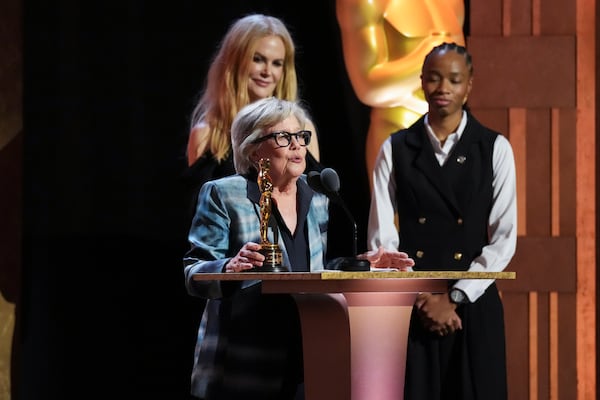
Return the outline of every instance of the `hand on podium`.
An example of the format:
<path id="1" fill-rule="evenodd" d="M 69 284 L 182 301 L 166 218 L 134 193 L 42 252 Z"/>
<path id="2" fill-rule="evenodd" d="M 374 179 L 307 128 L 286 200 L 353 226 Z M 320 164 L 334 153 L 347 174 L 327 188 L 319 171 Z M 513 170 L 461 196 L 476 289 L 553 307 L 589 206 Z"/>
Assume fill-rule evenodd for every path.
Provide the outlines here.
<path id="1" fill-rule="evenodd" d="M 389 269 L 401 271 L 411 271 L 415 263 L 413 259 L 409 257 L 407 253 L 394 250 L 389 250 L 380 246 L 377 250 L 373 250 L 357 255 L 357 259 L 369 260 L 371 266 L 371 270 L 384 269 Z"/>

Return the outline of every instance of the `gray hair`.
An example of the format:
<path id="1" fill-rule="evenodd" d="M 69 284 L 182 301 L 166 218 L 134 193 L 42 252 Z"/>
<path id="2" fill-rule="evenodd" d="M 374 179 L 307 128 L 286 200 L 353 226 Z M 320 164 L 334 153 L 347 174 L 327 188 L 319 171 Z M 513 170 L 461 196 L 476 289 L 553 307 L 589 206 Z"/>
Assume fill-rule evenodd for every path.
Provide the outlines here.
<path id="1" fill-rule="evenodd" d="M 231 135 L 235 170 L 239 174 L 246 174 L 252 170 L 258 170 L 256 162 L 252 160 L 252 154 L 258 145 L 252 142 L 260 138 L 268 129 L 291 116 L 297 117 L 296 118 L 303 129 L 309 119 L 307 111 L 297 102 L 284 100 L 273 97 L 270 97 L 253 102 L 247 105 L 240 110 L 233 121 L 231 129 Z"/>

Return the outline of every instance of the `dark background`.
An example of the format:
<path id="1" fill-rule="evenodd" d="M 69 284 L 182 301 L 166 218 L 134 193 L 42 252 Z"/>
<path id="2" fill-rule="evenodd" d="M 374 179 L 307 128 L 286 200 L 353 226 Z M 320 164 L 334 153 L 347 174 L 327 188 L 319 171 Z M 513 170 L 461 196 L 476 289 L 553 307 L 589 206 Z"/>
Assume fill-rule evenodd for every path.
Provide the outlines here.
<path id="1" fill-rule="evenodd" d="M 264 12 L 284 19 L 297 43 L 297 64 L 301 96 L 306 100 L 320 134 L 321 162 L 337 170 L 341 179 L 341 192 L 359 227 L 359 251 L 363 251 L 368 205 L 368 184 L 364 164 L 364 142 L 368 124 L 368 108 L 358 102 L 348 82 L 342 56 L 333 0 L 308 0 L 298 3 L 279 1 L 229 1 L 214 3 L 195 0 L 175 0 L 164 3 L 131 0 L 94 2 L 68 0 L 62 1 L 24 1 L 24 260 L 22 300 L 18 314 L 19 399 L 123 398 L 146 399 L 187 399 L 195 338 L 203 302 L 187 295 L 184 287 L 182 257 L 188 247 L 186 237 L 189 224 L 189 186 L 182 177 L 190 112 L 203 83 L 210 57 L 231 22 L 249 12 Z M 341 221 L 332 231 L 331 247 L 349 248 L 351 237 Z"/>
<path id="2" fill-rule="evenodd" d="M 361 248 L 368 206 L 368 189 L 364 168 L 363 145 L 368 123 L 368 109 L 357 101 L 349 85 L 343 64 L 334 10 L 334 0 L 306 0 L 302 2 L 238 0 L 213 3 L 199 0 L 175 0 L 158 5 L 148 1 L 12 0 L 10 5 L 23 4 L 24 100 L 24 129 L 12 145 L 19 149 L 23 135 L 24 155 L 23 288 L 17 307 L 16 369 L 20 399 L 120 398 L 149 399 L 187 399 L 193 347 L 202 302 L 185 294 L 181 258 L 187 247 L 189 196 L 187 183 L 181 178 L 189 115 L 204 78 L 209 59 L 230 22 L 248 12 L 266 12 L 283 18 L 294 35 L 298 50 L 297 63 L 302 96 L 308 102 L 320 132 L 322 160 L 341 174 L 342 194 L 358 223 Z M 10 171 L 10 181 L 20 186 L 19 171 Z M 3 227 L 20 225 L 11 218 L 2 221 Z M 18 151 L 3 151 L 19 159 Z M 13 157 L 4 166 L 17 164 Z M 347 243 L 336 237 L 334 243 Z"/>

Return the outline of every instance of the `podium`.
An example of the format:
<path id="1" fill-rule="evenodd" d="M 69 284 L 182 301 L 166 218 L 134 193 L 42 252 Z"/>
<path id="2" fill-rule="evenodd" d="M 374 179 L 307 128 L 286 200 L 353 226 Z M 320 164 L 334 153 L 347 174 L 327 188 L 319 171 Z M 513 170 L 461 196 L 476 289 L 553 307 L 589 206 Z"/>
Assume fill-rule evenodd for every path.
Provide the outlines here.
<path id="1" fill-rule="evenodd" d="M 447 280 L 468 279 L 514 279 L 516 274 L 512 272 L 459 272 L 455 271 L 425 272 L 357 272 L 324 271 L 311 273 L 286 272 L 280 273 L 202 273 L 193 275 L 195 280 L 262 280 L 262 293 L 287 293 L 293 295 L 298 306 L 302 329 L 304 361 L 305 400 L 400 400 L 404 398 L 403 393 L 408 328 L 412 308 L 418 292 L 447 292 Z"/>

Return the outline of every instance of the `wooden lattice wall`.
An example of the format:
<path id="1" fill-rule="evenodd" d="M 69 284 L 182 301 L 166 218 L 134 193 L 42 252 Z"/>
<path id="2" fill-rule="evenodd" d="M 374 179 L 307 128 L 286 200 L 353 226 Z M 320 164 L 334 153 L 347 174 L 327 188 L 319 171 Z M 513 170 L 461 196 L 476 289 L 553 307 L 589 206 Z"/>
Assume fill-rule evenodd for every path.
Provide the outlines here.
<path id="1" fill-rule="evenodd" d="M 504 133 L 512 143 L 516 156 L 518 183 L 519 238 L 516 255 L 509 269 L 517 272 L 517 280 L 500 282 L 506 315 L 510 399 L 596 399 L 596 231 L 595 169 L 596 27 L 596 0 L 487 0 L 470 2 L 470 30 L 467 45 L 474 58 L 475 73 L 474 90 L 468 102 L 475 115 L 484 123 Z"/>

